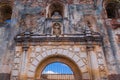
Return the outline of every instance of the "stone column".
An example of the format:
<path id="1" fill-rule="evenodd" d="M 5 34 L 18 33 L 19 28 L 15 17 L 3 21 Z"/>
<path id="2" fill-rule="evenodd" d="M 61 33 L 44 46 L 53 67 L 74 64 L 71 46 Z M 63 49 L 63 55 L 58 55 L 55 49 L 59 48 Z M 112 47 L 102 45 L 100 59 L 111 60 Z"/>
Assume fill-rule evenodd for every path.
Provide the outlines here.
<path id="1" fill-rule="evenodd" d="M 20 80 L 27 80 L 27 68 L 28 60 L 27 62 L 28 58 L 28 47 L 26 46 L 27 47 L 23 47 L 23 52 L 21 56 L 21 63 L 20 76 Z"/>
<path id="2" fill-rule="evenodd" d="M 95 52 L 94 51 L 94 47 L 92 45 L 91 47 L 87 47 L 88 58 L 89 62 L 90 70 L 91 74 L 90 72 L 91 76 L 91 80 L 100 80 L 98 66 L 97 57 Z"/>
<path id="3" fill-rule="evenodd" d="M 111 62 L 110 61 L 112 69 L 116 71 L 114 72 L 110 71 L 112 72 L 109 74 L 109 80 L 113 80 L 112 79 L 116 80 L 120 80 L 120 56 L 119 47 L 115 38 L 116 34 L 115 33 L 110 27 L 112 25 L 109 25 L 108 29 L 107 27 L 108 31 L 109 38 L 111 49 L 113 54 L 114 62 L 113 63 Z"/>
<path id="4" fill-rule="evenodd" d="M 117 66 L 115 65 L 116 63 L 115 59 L 116 59 L 114 56 L 112 49 L 111 43 L 110 40 L 110 36 L 108 28 L 109 27 L 111 26 L 107 26 L 110 24 L 109 21 L 105 21 L 103 17 L 102 16 L 98 16 L 97 20 L 98 18 L 98 23 L 99 31 L 101 34 L 103 38 L 102 46 L 103 50 L 104 55 L 105 53 L 105 58 L 108 70 L 108 72 L 109 74 L 107 75 L 116 74 L 117 70 Z"/>
<path id="5" fill-rule="evenodd" d="M 11 76 L 11 80 L 19 80 L 19 79 L 20 75 L 19 77 L 20 72 L 21 58 L 22 51 L 22 47 L 20 46 L 16 46 L 15 48 L 15 52 L 14 59 L 13 63 Z"/>
<path id="6" fill-rule="evenodd" d="M 111 37 L 112 41 L 112 45 L 115 46 L 111 48 L 113 48 L 114 55 L 115 54 L 117 66 L 119 66 L 117 68 L 119 69 L 117 71 L 119 75 L 120 73 L 120 52 L 119 47 L 117 43 L 117 41 L 115 37 L 117 36 L 114 31 L 111 30 L 111 33 L 113 37 L 112 39 Z"/>
<path id="7" fill-rule="evenodd" d="M 107 71 L 108 73 L 107 68 L 105 57 L 105 54 L 104 53 L 101 45 L 96 45 L 95 49 L 97 58 L 98 66 L 100 76 L 100 80 L 106 80 L 107 78 Z"/>

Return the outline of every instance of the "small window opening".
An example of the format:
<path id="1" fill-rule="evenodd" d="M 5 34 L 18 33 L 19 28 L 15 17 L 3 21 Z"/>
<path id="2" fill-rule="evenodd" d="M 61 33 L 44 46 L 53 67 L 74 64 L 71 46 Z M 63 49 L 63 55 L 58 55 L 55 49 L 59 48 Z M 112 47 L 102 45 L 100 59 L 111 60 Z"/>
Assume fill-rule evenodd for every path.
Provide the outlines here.
<path id="1" fill-rule="evenodd" d="M 57 15 L 63 17 L 64 13 L 64 5 L 62 3 L 58 2 L 55 2 L 51 4 L 49 8 L 49 12 L 48 17 L 50 17 L 50 18 L 55 15 Z"/>
<path id="2" fill-rule="evenodd" d="M 4 22 L 10 23 L 11 21 L 12 10 L 11 6 L 7 5 L 3 5 L 5 6 L 2 6 L 1 10 L 2 20 Z"/>
<path id="3" fill-rule="evenodd" d="M 119 9 L 117 3 L 109 3 L 106 7 L 107 14 L 108 18 L 118 18 L 120 13 L 119 14 Z"/>

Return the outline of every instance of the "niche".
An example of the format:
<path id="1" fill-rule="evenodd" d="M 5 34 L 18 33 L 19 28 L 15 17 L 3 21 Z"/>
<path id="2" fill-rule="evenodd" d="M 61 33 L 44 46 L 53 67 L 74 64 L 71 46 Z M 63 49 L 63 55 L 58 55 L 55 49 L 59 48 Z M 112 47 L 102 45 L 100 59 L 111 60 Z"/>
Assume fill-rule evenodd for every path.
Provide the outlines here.
<path id="1" fill-rule="evenodd" d="M 52 16 L 57 14 L 58 15 L 62 17 L 64 17 L 64 5 L 62 3 L 55 1 L 57 2 L 53 2 L 49 7 L 48 17 L 51 18 Z"/>
<path id="2" fill-rule="evenodd" d="M 9 22 L 11 21 L 12 10 L 11 6 L 7 5 L 3 5 L 1 8 L 1 11 L 2 21 Z"/>
<path id="3" fill-rule="evenodd" d="M 120 3 L 118 6 L 118 3 L 114 2 L 110 2 L 112 3 L 108 3 L 106 7 L 106 10 L 108 18 L 116 18 L 120 17 L 120 12 L 119 11 L 120 5 L 119 7 Z"/>

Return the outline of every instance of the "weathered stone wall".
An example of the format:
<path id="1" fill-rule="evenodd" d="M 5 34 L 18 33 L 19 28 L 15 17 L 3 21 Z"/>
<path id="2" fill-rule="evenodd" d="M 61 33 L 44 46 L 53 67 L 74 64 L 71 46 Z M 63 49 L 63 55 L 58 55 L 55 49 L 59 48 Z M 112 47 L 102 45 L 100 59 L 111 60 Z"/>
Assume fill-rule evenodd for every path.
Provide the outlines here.
<path id="1" fill-rule="evenodd" d="M 23 79 L 27 80 L 28 79 L 33 80 L 34 78 L 39 79 L 40 75 L 40 74 L 42 70 L 45 66 L 44 65 L 50 64 L 49 63 L 51 62 L 59 61 L 61 62 L 65 62 L 60 59 L 59 60 L 59 56 L 63 56 L 66 60 L 67 61 L 71 60 L 79 67 L 81 74 L 78 75 L 82 76 L 83 80 L 89 79 L 96 80 L 100 80 L 107 79 L 107 68 L 106 66 L 104 54 L 103 54 L 101 46 L 93 46 L 96 48 L 88 50 L 86 49 L 86 45 L 81 45 L 78 43 L 79 44 L 69 43 L 63 43 L 59 42 L 61 43 L 43 43 L 39 45 L 34 46 L 30 46 L 27 52 L 23 51 L 22 47 L 20 46 L 16 46 L 15 57 L 14 61 L 14 65 L 12 73 L 12 79 L 18 79 L 22 80 Z M 78 69 L 76 72 L 77 67 L 72 67 L 75 66 L 71 63 L 66 63 L 64 64 L 69 64 L 70 67 L 71 65 L 72 70 L 75 71 L 74 73 L 78 72 Z M 58 56 L 58 60 L 57 57 L 56 57 L 55 61 L 54 58 L 50 60 L 49 59 L 50 56 Z M 49 62 L 44 62 L 44 60 L 47 61 Z M 40 72 L 35 70 L 40 70 Z M 42 67 L 42 64 L 45 64 L 43 65 Z M 40 67 L 40 68 L 38 67 L 39 65 Z M 20 75 L 19 73 L 20 70 Z M 75 79 L 78 80 L 80 79 Z"/>
<path id="2" fill-rule="evenodd" d="M 10 24 L 6 23 L 3 24 L 0 24 L 0 68 L 1 66 L 0 71 L 0 79 L 5 80 L 9 80 L 10 78 L 10 74 L 13 61 L 13 59 L 14 55 L 12 46 L 9 46 L 10 42 L 9 43 L 10 39 L 10 36 L 11 32 L 10 34 L 11 30 L 10 31 L 11 27 Z"/>
<path id="3" fill-rule="evenodd" d="M 49 13 L 49 6 L 51 3 L 51 1 L 45 2 L 47 1 L 38 1 L 34 0 L 33 2 L 29 1 L 15 1 L 15 6 L 13 10 L 13 15 L 12 17 L 15 21 L 17 25 L 14 26 L 18 28 L 20 32 L 27 30 L 25 29 L 32 30 L 34 28 L 39 27 L 37 26 L 41 27 L 42 21 L 41 23 L 40 18 L 47 18 L 47 16 Z M 69 4 L 69 0 L 68 3 L 66 3 L 63 1 L 65 15 L 64 15 L 69 21 L 70 19 L 70 22 L 66 21 L 65 24 L 65 26 L 69 26 L 66 24 L 68 23 L 70 27 L 71 25 L 69 33 L 79 32 L 78 31 L 74 30 L 75 26 L 82 25 L 80 26 L 84 25 L 84 21 L 90 21 L 91 25 L 94 31 L 95 29 L 96 31 L 96 24 L 94 23 L 95 21 L 95 16 L 94 3 L 83 4 L 82 1 L 80 4 L 72 3 L 74 4 Z M 85 18 L 88 20 L 83 19 Z M 91 16 L 90 18 L 88 17 Z M 88 15 L 90 16 L 87 16 Z"/>
<path id="4" fill-rule="evenodd" d="M 99 32 L 103 38 L 103 42 L 102 46 L 92 51 L 88 51 L 91 53 L 89 56 L 94 59 L 91 60 L 92 68 L 97 70 L 98 71 L 102 71 L 97 74 L 95 70 L 93 70 L 93 73 L 97 75 L 92 78 L 97 79 L 103 80 L 101 79 L 105 78 L 104 75 L 109 75 L 109 79 L 112 80 L 113 78 L 117 80 L 120 73 L 120 43 L 118 39 L 118 37 L 120 34 L 120 19 L 108 19 L 107 16 L 105 8 L 107 3 L 107 0 L 92 1 L 88 0 L 78 1 L 80 0 L 60 0 L 61 2 L 64 6 L 64 16 L 63 23 L 60 24 L 64 26 L 65 26 L 65 31 L 61 32 L 63 33 L 70 34 L 75 34 L 80 33 L 81 26 L 89 26 L 92 31 Z M 46 33 L 43 28 L 43 27 L 48 26 L 52 26 L 53 23 L 50 23 L 50 21 L 47 22 L 46 25 L 42 25 L 44 24 L 46 19 L 49 18 L 48 15 L 50 10 L 49 7 L 52 3 L 56 1 L 57 0 L 32 0 L 34 1 L 26 0 L 15 0 L 14 2 L 12 15 L 11 20 L 11 25 L 6 24 L 0 25 L 0 67 L 4 67 L 0 69 L 0 73 L 9 73 L 11 72 L 11 68 L 12 64 L 13 62 L 15 66 L 15 69 L 13 68 L 12 74 L 15 79 L 16 76 L 16 78 L 20 77 L 21 78 L 21 75 L 18 76 L 19 72 L 18 74 L 19 69 L 22 73 L 21 67 L 22 68 L 20 65 L 24 66 L 22 65 L 24 64 L 17 64 L 21 62 L 18 60 L 22 58 L 20 54 L 24 54 L 22 48 L 17 48 L 19 49 L 14 50 L 15 44 L 14 38 L 16 35 L 25 31 L 31 31 L 34 33 L 41 34 Z M 59 48 L 53 48 L 56 46 L 47 46 L 45 43 L 44 46 L 38 45 L 39 49 L 46 49 L 46 51 L 39 52 L 36 52 L 37 46 L 30 46 L 30 48 L 28 52 L 27 51 L 28 58 L 26 58 L 27 62 L 23 65 L 30 69 L 30 67 L 25 65 L 31 65 L 32 61 L 28 62 L 34 58 L 34 59 L 39 58 L 36 56 L 42 56 L 42 59 L 46 58 L 43 56 L 48 56 L 47 51 L 50 51 L 51 54 L 56 54 L 55 52 L 51 53 L 54 49 L 59 52 L 58 50 Z M 75 54 L 69 58 L 74 60 L 77 64 L 80 61 L 76 58 L 80 56 L 83 56 L 81 51 L 80 52 L 76 53 L 76 51 L 72 50 L 71 52 L 68 47 L 71 47 L 73 49 L 78 49 L 82 50 L 81 45 L 80 45 L 75 48 L 70 46 L 66 47 L 65 45 L 59 47 L 63 50 L 61 51 L 68 50 L 71 54 L 67 55 Z M 33 76 L 34 72 L 32 72 L 26 71 L 25 73 L 22 77 L 26 77 Z M 101 59 L 105 61 L 102 61 L 106 64 L 105 66 L 107 67 L 108 73 L 104 73 L 103 67 L 101 63 Z M 15 62 L 12 61 L 13 57 L 14 54 L 15 56 Z M 36 68 L 38 66 L 32 66 L 31 70 Z M 99 61 L 95 63 L 98 65 L 94 65 L 94 64 L 95 59 Z M 66 56 L 66 52 L 62 55 Z M 86 77 L 83 73 L 83 78 Z M 32 55 L 37 57 L 31 57 L 31 55 Z M 84 52 L 85 55 L 88 52 Z M 102 52 L 102 58 L 101 55 L 101 50 Z M 91 24 L 86 24 L 89 22 Z M 100 69 L 98 70 L 98 66 Z M 38 63 L 37 61 L 35 64 Z M 73 45 L 76 46 L 76 45 L 77 44 Z M 77 57 L 76 54 L 78 54 Z M 34 49 L 33 51 L 31 50 Z M 14 53 L 15 50 L 15 55 Z M 39 62 L 41 61 L 40 59 Z"/>

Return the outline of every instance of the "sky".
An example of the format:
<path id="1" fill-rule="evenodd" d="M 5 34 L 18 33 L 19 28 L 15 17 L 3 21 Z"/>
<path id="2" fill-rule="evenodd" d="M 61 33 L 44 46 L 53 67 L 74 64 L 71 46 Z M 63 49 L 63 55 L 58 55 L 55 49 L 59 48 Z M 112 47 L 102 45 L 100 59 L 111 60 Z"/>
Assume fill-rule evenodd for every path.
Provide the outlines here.
<path id="1" fill-rule="evenodd" d="M 43 74 L 73 74 L 72 69 L 71 71 L 70 67 L 65 64 L 59 62 L 56 62 L 52 63 L 46 66 L 47 67 L 43 70 Z"/>
<path id="2" fill-rule="evenodd" d="M 11 22 L 11 19 L 9 19 L 4 22 L 9 23 Z"/>

